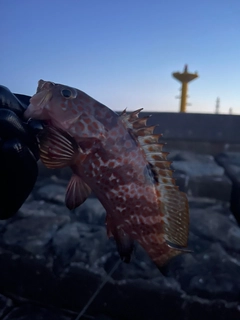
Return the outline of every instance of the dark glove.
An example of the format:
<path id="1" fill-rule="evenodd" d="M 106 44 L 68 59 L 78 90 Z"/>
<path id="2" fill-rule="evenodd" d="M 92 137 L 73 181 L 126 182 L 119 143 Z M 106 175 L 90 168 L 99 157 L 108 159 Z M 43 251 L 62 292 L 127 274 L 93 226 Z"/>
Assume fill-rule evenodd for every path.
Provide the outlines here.
<path id="1" fill-rule="evenodd" d="M 37 161 L 39 157 L 38 151 L 38 147 L 36 139 L 36 134 L 42 129 L 41 122 L 35 121 L 24 122 L 23 114 L 27 107 L 28 106 L 30 97 L 18 94 L 11 93 L 8 88 L 0 85 L 0 219 L 7 219 L 16 213 L 28 196 L 32 189 L 37 179 L 38 171 Z"/>

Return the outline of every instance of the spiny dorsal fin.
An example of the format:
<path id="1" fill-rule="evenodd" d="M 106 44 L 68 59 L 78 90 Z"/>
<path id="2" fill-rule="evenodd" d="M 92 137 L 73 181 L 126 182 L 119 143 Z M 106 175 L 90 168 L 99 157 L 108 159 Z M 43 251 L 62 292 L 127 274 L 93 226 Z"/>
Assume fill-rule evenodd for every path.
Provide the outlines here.
<path id="1" fill-rule="evenodd" d="M 125 109 L 120 116 L 124 124 L 131 132 L 138 142 L 144 153 L 145 153 L 146 159 L 149 163 L 154 177 L 156 193 L 158 197 L 159 211 L 164 214 L 164 237 L 169 246 L 176 246 L 180 248 L 187 246 L 189 222 L 189 214 L 188 203 L 186 195 L 178 190 L 178 188 L 175 183 L 175 179 L 173 179 L 173 172 L 171 169 L 171 161 L 167 160 L 168 153 L 162 151 L 163 145 L 165 144 L 159 143 L 159 139 L 162 135 L 153 133 L 156 126 L 147 126 L 147 121 L 148 117 L 142 118 L 137 117 L 142 109 L 139 109 L 129 114 L 127 114 Z"/>

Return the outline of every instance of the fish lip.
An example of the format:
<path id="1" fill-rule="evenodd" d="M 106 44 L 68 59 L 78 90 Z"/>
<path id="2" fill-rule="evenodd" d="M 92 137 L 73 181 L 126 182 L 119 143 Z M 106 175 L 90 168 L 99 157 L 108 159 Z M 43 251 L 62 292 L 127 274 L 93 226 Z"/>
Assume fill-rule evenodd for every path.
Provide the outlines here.
<path id="1" fill-rule="evenodd" d="M 43 94 L 44 91 L 37 94 L 36 94 L 30 98 L 30 103 L 25 112 L 24 113 L 24 118 L 28 119 L 32 118 L 34 119 L 40 117 L 43 111 L 45 105 L 51 100 L 52 96 L 53 96 L 51 91 L 49 89 L 43 96 L 39 102 L 38 103 L 34 103 L 34 99 L 35 100 L 37 95 L 39 95 Z"/>
<path id="2" fill-rule="evenodd" d="M 35 107 L 31 104 L 30 104 L 24 113 L 24 118 L 27 120 L 34 119 L 41 115 L 42 110 L 38 110 L 40 109 L 33 111 L 31 111 L 33 110 L 31 109 Z"/>
<path id="3" fill-rule="evenodd" d="M 47 103 L 51 100 L 52 96 L 53 96 L 51 91 L 49 89 L 44 96 L 43 94 L 42 100 L 41 98 L 40 102 L 38 102 L 36 106 L 42 109 L 43 109 L 43 105 Z M 32 96 L 30 99 L 30 103 L 31 105 L 33 101 L 32 101 L 35 96 Z M 42 92 L 39 93 L 43 93 L 45 90 Z"/>

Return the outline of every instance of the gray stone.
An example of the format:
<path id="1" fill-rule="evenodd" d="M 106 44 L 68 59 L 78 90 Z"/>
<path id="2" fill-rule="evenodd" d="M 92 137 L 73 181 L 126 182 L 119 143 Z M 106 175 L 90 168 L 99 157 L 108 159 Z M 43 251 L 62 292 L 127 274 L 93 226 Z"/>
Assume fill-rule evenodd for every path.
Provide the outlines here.
<path id="1" fill-rule="evenodd" d="M 10 221 L 13 221 L 14 217 L 6 220 L 0 220 L 0 230 L 1 234 L 5 231 L 8 224 L 12 222 Z"/>
<path id="2" fill-rule="evenodd" d="M 3 319 L 6 320 L 71 320 L 71 317 L 66 315 L 62 312 L 56 310 L 52 310 L 39 307 L 35 305 L 32 305 L 28 304 L 17 308 L 15 308 Z"/>
<path id="3" fill-rule="evenodd" d="M 57 298 L 57 283 L 56 278 L 53 273 L 51 265 L 48 260 L 31 254 L 16 247 L 11 246 L 5 249 L 1 246 L 0 251 L 0 268 L 1 282 L 0 290 L 5 293 L 12 294 L 16 297 L 20 296 L 21 297 L 29 298 L 36 301 L 41 301 L 48 304 L 54 303 Z"/>
<path id="4" fill-rule="evenodd" d="M 62 276 L 58 288 L 58 298 L 59 296 L 58 304 L 67 309 L 73 310 L 79 312 L 84 308 L 86 304 L 95 292 L 105 280 L 107 280 L 105 285 L 100 292 L 87 311 L 87 314 L 95 312 L 93 314 L 105 313 L 106 309 L 106 299 L 110 296 L 115 294 L 115 288 L 114 286 L 115 282 L 110 278 L 106 279 L 106 274 L 102 270 L 94 269 L 85 266 L 81 263 L 71 263 L 69 267 L 66 271 Z"/>
<path id="5" fill-rule="evenodd" d="M 198 154 L 191 152 L 188 151 L 172 150 L 168 157 L 168 159 L 175 162 L 184 161 L 188 161 L 193 162 L 197 161 L 201 163 L 208 163 L 212 164 L 214 160 L 214 158 L 212 155 L 204 154 Z"/>
<path id="6" fill-rule="evenodd" d="M 227 176 L 231 179 L 232 183 L 231 200 L 230 198 L 231 204 L 231 210 L 234 215 L 239 223 L 240 223 L 240 153 L 233 153 L 228 152 L 230 153 L 222 153 L 216 156 L 216 161 L 225 169 Z"/>
<path id="7" fill-rule="evenodd" d="M 218 162 L 218 163 L 225 164 L 229 164 L 234 165 L 239 167 L 240 165 L 240 152 L 224 152 L 226 153 L 221 153 L 217 155 L 215 157 Z"/>
<path id="8" fill-rule="evenodd" d="M 224 173 L 224 169 L 216 163 L 211 155 L 200 155 L 188 152 L 177 152 L 173 153 L 171 159 L 173 161 L 172 166 L 175 172 L 176 179 L 180 178 L 180 190 L 186 192 L 189 196 L 198 197 L 204 197 L 217 199 L 226 202 L 230 200 L 232 184 L 228 177 Z M 178 179 L 176 182 L 178 183 Z"/>
<path id="9" fill-rule="evenodd" d="M 205 197 L 195 197 L 188 195 L 188 199 L 189 205 L 191 209 L 208 209 L 213 210 L 218 212 L 223 213 L 226 215 L 231 215 L 229 202 L 223 201 L 217 199 Z"/>
<path id="10" fill-rule="evenodd" d="M 72 172 L 70 168 L 69 167 L 58 169 L 49 169 L 44 166 L 40 160 L 38 163 L 39 177 L 40 175 L 42 179 L 43 178 L 49 177 L 54 175 L 60 178 L 60 179 L 69 180 L 71 176 Z"/>
<path id="11" fill-rule="evenodd" d="M 240 316 L 240 305 L 238 301 L 230 303 L 220 299 L 220 300 L 215 299 L 211 300 L 201 298 L 194 296 L 185 296 L 185 301 L 183 305 L 184 316 L 184 320 L 203 320 L 201 319 L 210 320 L 216 319 L 221 320 L 239 320 Z"/>
<path id="12" fill-rule="evenodd" d="M 180 191 L 187 193 L 189 180 L 189 177 L 185 174 L 178 171 L 175 171 L 173 174 L 173 176 L 176 182 L 177 187 L 178 186 Z"/>
<path id="13" fill-rule="evenodd" d="M 230 199 L 231 195 L 231 191 L 232 185 L 230 180 L 225 176 L 211 176 L 213 177 L 206 176 L 208 177 L 202 176 L 204 177 L 190 177 L 189 180 L 187 191 L 188 194 L 192 196 L 199 197 L 204 197 L 213 198 L 222 201 L 228 202 Z"/>
<path id="14" fill-rule="evenodd" d="M 216 164 L 214 161 L 202 162 L 198 160 L 193 161 L 189 161 L 185 160 L 187 161 L 177 161 L 173 162 L 172 167 L 176 170 L 185 174 L 191 177 L 203 177 L 210 176 L 210 177 L 214 176 L 219 177 L 219 176 L 223 176 L 224 172 L 224 169 Z"/>
<path id="15" fill-rule="evenodd" d="M 178 280 L 183 290 L 189 294 L 198 296 L 207 299 L 223 299 L 229 301 L 237 301 L 240 289 L 239 268 L 239 262 L 227 253 L 220 244 L 211 244 L 209 241 L 209 247 L 204 251 L 200 253 L 186 254 L 179 258 L 172 261 L 168 271 L 168 275 L 173 277 Z"/>
<path id="16" fill-rule="evenodd" d="M 87 265 L 93 265 L 96 261 L 98 259 L 105 254 L 106 249 L 108 240 L 106 233 L 106 228 L 104 227 L 89 225 L 78 222 L 73 223 L 65 224 L 62 228 L 57 231 L 53 239 L 52 244 L 53 249 L 55 256 L 57 266 L 64 266 L 72 262 L 81 262 Z"/>
<path id="17" fill-rule="evenodd" d="M 74 210 L 73 209 L 73 214 L 77 217 L 78 221 L 79 221 L 90 224 L 105 226 L 106 212 L 102 205 L 97 198 L 93 197 L 91 197 L 86 200 L 83 204 Z"/>
<path id="18" fill-rule="evenodd" d="M 134 247 L 134 252 L 131 259 L 130 263 L 121 262 L 117 269 L 114 273 L 112 277 L 116 280 L 127 279 L 149 279 L 158 278 L 161 274 L 161 273 L 145 251 L 141 247 L 136 241 Z M 103 258 L 98 264 L 98 267 L 103 267 L 106 271 L 108 273 L 120 259 L 119 255 L 116 249 L 115 241 L 112 241 L 113 246 Z"/>
<path id="19" fill-rule="evenodd" d="M 107 316 L 102 314 L 103 315 L 99 315 L 94 318 L 94 320 L 111 320 L 113 319 Z"/>
<path id="20" fill-rule="evenodd" d="M 205 299 L 224 299 L 230 301 L 237 301 L 240 290 L 240 279 L 239 275 L 240 259 L 240 230 L 235 221 L 227 214 L 225 215 L 214 210 L 208 209 L 191 209 L 190 214 L 190 224 L 189 247 L 194 253 L 184 254 L 175 258 L 170 261 L 167 270 L 167 275 L 175 278 L 181 285 L 182 289 L 191 295 L 195 295 Z"/>
<path id="21" fill-rule="evenodd" d="M 177 319 L 183 319 L 182 305 L 183 301 L 182 295 L 183 293 L 176 282 L 173 280 L 162 277 L 157 280 L 144 280 L 140 279 L 134 280 L 123 280 L 118 282 L 116 287 L 117 291 L 115 295 L 111 295 L 108 299 L 108 309 L 114 314 L 118 315 L 119 319 L 126 319 L 151 320 L 162 319 L 175 320 L 177 314 Z"/>
<path id="22" fill-rule="evenodd" d="M 211 210 L 193 209 L 190 213 L 190 229 L 193 234 L 198 236 L 202 239 L 205 239 L 209 241 L 214 243 L 218 242 L 223 246 L 229 251 L 235 252 L 240 252 L 240 230 L 235 221 L 235 224 L 228 215 L 224 216 L 223 214 Z"/>
<path id="23" fill-rule="evenodd" d="M 39 188 L 37 193 L 39 198 L 43 200 L 54 202 L 60 204 L 64 204 L 65 202 L 65 198 L 66 188 L 62 186 L 55 184 L 51 184 L 49 185 L 44 186 L 40 188 Z"/>
<path id="24" fill-rule="evenodd" d="M 210 240 L 207 238 L 205 238 L 195 234 L 191 231 L 189 232 L 188 247 L 188 248 L 193 251 L 192 255 L 194 256 L 198 253 L 200 253 L 204 251 L 208 250 L 208 249 L 210 245 Z M 182 259 L 181 258 L 177 258 L 180 259 Z"/>
<path id="25" fill-rule="evenodd" d="M 52 239 L 58 229 L 65 223 L 69 222 L 70 218 L 67 216 L 60 215 L 62 216 L 50 217 L 34 217 L 26 219 L 22 219 L 14 221 L 11 224 L 7 225 L 6 230 L 2 236 L 3 240 L 7 245 L 18 246 L 34 254 L 45 254 L 49 251 L 48 244 Z"/>
<path id="26" fill-rule="evenodd" d="M 8 313 L 11 309 L 13 305 L 13 304 L 12 300 L 6 297 L 1 294 L 0 295 L 0 318 L 1 318 Z"/>
<path id="27" fill-rule="evenodd" d="M 69 215 L 70 213 L 69 209 L 67 209 L 65 205 L 61 205 L 47 202 L 43 200 L 34 200 L 23 204 L 16 215 L 15 214 L 15 218 L 20 218 L 41 217 L 47 217 L 45 218 L 52 217 L 56 217 L 56 215 Z"/>
<path id="28" fill-rule="evenodd" d="M 105 224 L 105 210 L 96 198 L 90 197 L 81 206 L 70 213 L 65 207 L 63 200 L 65 195 L 66 181 L 55 177 L 40 179 L 34 192 L 15 217 L 0 226 L 0 293 L 7 292 L 33 299 L 42 303 L 72 310 L 76 313 L 80 312 L 97 289 L 106 280 L 106 284 L 102 289 L 87 311 L 85 318 L 99 319 L 103 318 L 150 320 L 162 319 L 175 320 L 177 315 L 178 320 L 219 319 L 239 319 L 240 265 L 240 230 L 235 220 L 229 211 L 229 204 L 225 195 L 228 191 L 223 168 L 204 171 L 203 166 L 215 167 L 215 163 L 212 156 L 203 156 L 186 153 L 177 153 L 174 162 L 198 163 L 186 172 L 176 170 L 176 178 L 181 190 L 187 190 L 190 202 L 190 224 L 189 247 L 195 252 L 181 255 L 171 260 L 163 271 L 167 276 L 163 276 L 144 250 L 137 244 L 131 262 L 127 264 L 121 262 L 111 277 L 105 277 L 120 259 L 116 249 L 115 240 L 107 238 Z M 20 301 L 12 312 L 4 315 L 6 319 L 52 319 L 63 319 L 68 319 L 69 315 L 64 313 L 37 307 L 32 305 L 23 310 Z M 75 319 L 77 314 L 72 314 L 70 318 Z"/>
<path id="29" fill-rule="evenodd" d="M 145 319 L 154 320 L 159 318 L 160 314 L 166 319 L 174 319 L 173 316 L 176 312 L 181 320 L 181 307 L 182 301 L 181 297 L 182 293 L 178 283 L 172 279 L 168 279 L 161 276 L 153 281 L 144 280 L 140 279 L 136 280 L 121 280 L 116 282 L 111 279 L 105 279 L 105 277 L 97 273 L 90 272 L 90 270 L 84 269 L 76 266 L 71 268 L 63 278 L 59 290 L 61 298 L 65 307 L 75 310 L 81 311 L 103 281 L 107 280 L 105 285 L 94 301 L 89 307 L 86 314 L 97 314 L 102 313 L 110 315 L 117 319 L 137 319 L 141 320 Z M 81 290 L 78 289 L 81 285 Z"/>
<path id="30" fill-rule="evenodd" d="M 186 289 L 187 292 L 205 298 L 212 299 L 213 296 L 217 299 L 223 299 L 227 301 L 237 301 L 239 295 L 240 289 L 239 268 L 240 264 L 236 260 L 232 259 L 222 247 L 218 244 L 212 244 L 209 248 L 209 250 L 197 256 L 198 261 L 203 264 L 202 271 L 197 274 L 196 276 L 192 277 L 188 286 Z"/>

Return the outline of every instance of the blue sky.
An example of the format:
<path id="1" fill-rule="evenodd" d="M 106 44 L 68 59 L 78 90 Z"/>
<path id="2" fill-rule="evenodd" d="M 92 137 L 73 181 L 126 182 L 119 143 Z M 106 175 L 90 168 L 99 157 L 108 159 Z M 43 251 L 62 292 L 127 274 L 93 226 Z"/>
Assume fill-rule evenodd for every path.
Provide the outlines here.
<path id="1" fill-rule="evenodd" d="M 192 105 L 188 107 L 188 112 L 214 112 L 216 99 L 220 96 L 220 111 L 225 114 L 232 107 L 234 113 L 240 114 L 240 0 L 204 0 L 198 1 L 186 0 L 42 0 L 2 0 L 0 26 L 1 34 L 0 67 L 0 83 L 8 87 L 15 92 L 32 95 L 36 91 L 37 81 L 42 79 L 77 87 L 114 110 L 121 110 L 127 107 L 129 111 L 142 107 L 147 111 L 179 111 L 179 100 L 175 98 L 179 93 L 180 84 L 170 76 L 173 71 L 182 71 L 185 63 L 188 63 L 190 72 L 198 71 L 200 77 L 189 85 L 189 101 Z"/>

